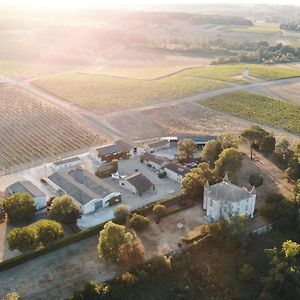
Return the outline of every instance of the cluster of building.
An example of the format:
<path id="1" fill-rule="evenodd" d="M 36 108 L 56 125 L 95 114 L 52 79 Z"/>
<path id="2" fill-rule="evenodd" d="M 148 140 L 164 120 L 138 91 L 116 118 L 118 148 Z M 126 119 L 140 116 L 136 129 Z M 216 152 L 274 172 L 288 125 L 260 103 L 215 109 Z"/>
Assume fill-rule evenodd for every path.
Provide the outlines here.
<path id="1" fill-rule="evenodd" d="M 61 160 L 51 163 L 52 174 L 43 180 L 48 185 L 55 195 L 59 195 L 66 194 L 71 196 L 79 205 L 83 214 L 88 214 L 93 212 L 99 208 L 106 207 L 121 201 L 122 196 L 120 192 L 110 190 L 103 180 L 83 168 L 81 164 L 81 160 L 79 156 L 76 156 Z M 163 155 L 163 151 L 170 149 L 177 149 L 177 145 L 180 140 L 186 138 L 190 138 L 196 143 L 199 148 L 203 147 L 208 141 L 216 139 L 216 136 L 181 136 L 179 137 L 167 137 L 140 147 L 131 144 L 122 140 L 118 140 L 113 143 L 96 148 L 91 150 L 89 154 L 91 159 L 95 160 L 100 164 L 110 163 L 115 160 L 128 159 L 132 157 L 141 157 L 140 161 L 150 168 L 158 174 L 164 173 L 164 176 L 176 182 L 181 183 L 185 175 L 191 170 L 191 166 L 180 164 L 175 158 L 171 158 Z M 252 217 L 254 212 L 256 197 L 255 188 L 250 191 L 232 184 L 226 176 L 222 182 L 211 186 L 207 183 L 204 189 L 203 207 L 207 213 L 207 217 L 210 222 L 223 218 L 227 219 L 234 213 L 246 214 Z M 155 191 L 155 184 L 137 169 L 133 174 L 128 174 L 121 176 L 117 173 L 112 175 L 119 181 L 119 186 L 135 194 L 140 195 L 150 191 Z M 33 198 L 36 203 L 37 210 L 46 207 L 46 195 L 32 183 L 28 181 L 20 181 L 13 184 L 7 188 L 6 193 L 8 195 L 15 193 L 29 193 Z"/>

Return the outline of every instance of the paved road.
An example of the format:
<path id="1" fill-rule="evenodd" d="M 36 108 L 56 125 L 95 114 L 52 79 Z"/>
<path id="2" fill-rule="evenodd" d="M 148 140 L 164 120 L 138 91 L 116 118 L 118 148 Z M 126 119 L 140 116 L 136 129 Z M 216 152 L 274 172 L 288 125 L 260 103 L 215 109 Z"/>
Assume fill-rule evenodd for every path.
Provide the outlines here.
<path id="1" fill-rule="evenodd" d="M 167 100 L 152 105 L 148 105 L 130 108 L 101 115 L 71 103 L 60 97 L 44 90 L 34 85 L 29 81 L 21 81 L 15 82 L 15 84 L 25 89 L 34 94 L 35 94 L 52 103 L 63 108 L 68 112 L 82 121 L 88 126 L 100 134 L 104 134 L 109 139 L 116 139 L 124 137 L 126 133 L 120 131 L 112 126 L 107 120 L 112 117 L 119 118 L 123 113 L 127 113 L 151 109 L 155 109 L 183 103 L 188 103 L 210 97 L 221 95 L 239 90 L 243 90 L 259 88 L 263 88 L 271 85 L 285 83 L 291 83 L 300 81 L 299 77 L 295 78 L 292 78 L 269 81 L 261 81 L 248 84 L 237 84 L 229 87 L 202 93 L 196 94 L 192 96 L 174 100 Z M 282 133 L 286 133 L 283 129 Z"/>

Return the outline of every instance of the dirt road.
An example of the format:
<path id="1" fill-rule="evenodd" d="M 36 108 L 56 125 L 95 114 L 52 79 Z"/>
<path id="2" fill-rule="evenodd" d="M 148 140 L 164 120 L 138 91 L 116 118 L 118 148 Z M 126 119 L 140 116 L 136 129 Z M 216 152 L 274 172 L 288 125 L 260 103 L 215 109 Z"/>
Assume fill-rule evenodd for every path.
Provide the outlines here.
<path id="1" fill-rule="evenodd" d="M 74 116 L 78 118 L 91 128 L 97 132 L 105 135 L 109 139 L 115 139 L 122 138 L 127 136 L 127 131 L 120 130 L 113 126 L 109 120 L 112 119 L 121 119 L 123 114 L 127 115 L 133 113 L 146 110 L 164 108 L 185 103 L 191 103 L 205 98 L 224 94 L 243 89 L 251 89 L 249 90 L 261 89 L 273 85 L 277 85 L 291 83 L 300 82 L 300 78 L 290 78 L 288 79 L 284 79 L 269 81 L 260 81 L 243 85 L 237 84 L 230 87 L 198 94 L 180 99 L 176 100 L 165 101 L 152 105 L 141 106 L 113 112 L 103 115 L 91 111 L 73 104 L 67 101 L 66 100 L 35 86 L 28 81 L 21 81 L 14 83 L 25 89 L 41 97 L 47 101 L 49 101 L 62 108 Z"/>

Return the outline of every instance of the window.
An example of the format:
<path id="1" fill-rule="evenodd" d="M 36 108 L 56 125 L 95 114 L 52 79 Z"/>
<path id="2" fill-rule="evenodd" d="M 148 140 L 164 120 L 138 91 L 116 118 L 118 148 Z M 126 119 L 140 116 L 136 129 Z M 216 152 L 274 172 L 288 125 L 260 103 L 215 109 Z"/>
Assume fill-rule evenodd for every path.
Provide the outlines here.
<path id="1" fill-rule="evenodd" d="M 210 202 L 210 206 L 213 206 L 213 202 L 211 198 Z"/>
<path id="2" fill-rule="evenodd" d="M 248 205 L 246 205 L 246 211 L 248 211 Z"/>

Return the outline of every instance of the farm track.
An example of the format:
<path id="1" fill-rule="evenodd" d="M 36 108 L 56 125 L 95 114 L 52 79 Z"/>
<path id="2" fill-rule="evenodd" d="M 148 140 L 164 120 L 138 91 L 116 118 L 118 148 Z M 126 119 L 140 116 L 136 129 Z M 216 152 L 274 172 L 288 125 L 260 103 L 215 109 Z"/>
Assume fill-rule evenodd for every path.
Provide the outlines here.
<path id="1" fill-rule="evenodd" d="M 148 105 L 125 109 L 105 114 L 99 114 L 73 104 L 58 96 L 40 88 L 32 84 L 28 81 L 21 81 L 14 83 L 17 85 L 29 91 L 62 108 L 70 114 L 76 117 L 82 121 L 88 126 L 95 131 L 106 136 L 109 139 L 117 139 L 126 137 L 126 133 L 119 130 L 109 123 L 109 119 L 114 118 L 121 118 L 122 114 L 126 114 L 151 109 L 167 108 L 173 105 L 177 105 L 185 103 L 192 103 L 205 98 L 216 96 L 240 90 L 245 90 L 249 89 L 254 90 L 259 90 L 269 87 L 267 86 L 278 85 L 284 83 L 289 83 L 300 82 L 300 77 L 295 78 L 281 79 L 269 81 L 260 81 L 248 84 L 236 84 L 229 87 L 223 88 L 216 90 L 202 93 L 176 100 L 165 101 L 151 105 Z M 283 133 L 287 131 L 278 129 Z M 297 138 L 300 137 L 296 135 Z"/>

